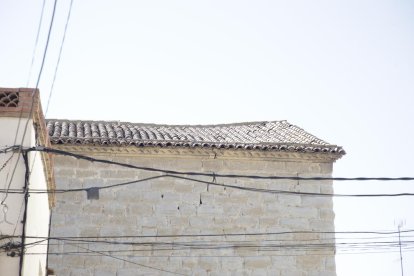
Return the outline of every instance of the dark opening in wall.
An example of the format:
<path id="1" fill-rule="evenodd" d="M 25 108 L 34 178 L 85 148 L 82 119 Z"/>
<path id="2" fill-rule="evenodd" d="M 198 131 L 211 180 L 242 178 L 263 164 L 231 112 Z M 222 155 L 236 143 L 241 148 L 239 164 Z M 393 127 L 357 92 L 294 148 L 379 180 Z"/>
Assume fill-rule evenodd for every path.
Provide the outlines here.
<path id="1" fill-rule="evenodd" d="M 87 194 L 87 199 L 90 200 L 99 200 L 99 188 L 93 187 L 94 188 L 89 188 L 86 190 Z"/>
<path id="2" fill-rule="evenodd" d="M 0 107 L 17 107 L 19 103 L 19 93 L 17 92 L 0 92 Z"/>

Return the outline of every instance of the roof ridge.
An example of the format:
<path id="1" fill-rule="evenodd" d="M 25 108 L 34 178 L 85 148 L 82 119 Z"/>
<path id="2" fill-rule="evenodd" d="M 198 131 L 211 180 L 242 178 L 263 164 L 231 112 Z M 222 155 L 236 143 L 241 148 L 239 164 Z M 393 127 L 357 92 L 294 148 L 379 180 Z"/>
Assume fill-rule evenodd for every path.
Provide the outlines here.
<path id="1" fill-rule="evenodd" d="M 254 125 L 273 123 L 286 123 L 290 125 L 290 126 L 294 126 L 302 130 L 301 128 L 288 122 L 287 120 L 262 121 L 251 121 L 232 123 L 210 124 L 169 124 L 147 123 L 142 123 L 122 121 L 112 120 L 92 120 L 60 119 L 46 119 L 46 122 L 54 121 L 57 122 L 71 122 L 76 123 L 74 122 L 93 123 L 106 123 L 127 124 L 134 125 L 151 126 L 155 126 L 160 127 L 164 126 L 173 127 L 210 127 L 231 126 Z"/>

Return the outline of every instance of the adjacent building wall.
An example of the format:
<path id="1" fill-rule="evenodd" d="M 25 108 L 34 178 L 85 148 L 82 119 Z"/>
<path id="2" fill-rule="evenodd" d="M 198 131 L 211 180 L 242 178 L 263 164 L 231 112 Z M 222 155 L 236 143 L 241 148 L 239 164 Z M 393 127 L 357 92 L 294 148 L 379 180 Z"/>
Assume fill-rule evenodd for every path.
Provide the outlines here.
<path id="1" fill-rule="evenodd" d="M 0 204 L 0 234 L 7 236 L 22 236 L 24 226 L 26 230 L 25 236 L 34 236 L 47 237 L 49 230 L 49 220 L 50 214 L 48 194 L 30 194 L 26 208 L 25 203 L 24 194 L 9 193 L 6 199 L 6 194 L 2 192 L 0 201 L 4 201 L 7 207 L 6 222 L 4 217 L 3 206 Z M 3 188 L 8 187 L 9 181 L 14 175 L 9 189 L 18 189 L 23 190 L 25 186 L 25 174 L 26 170 L 22 156 L 17 151 L 0 173 L 1 184 Z M 24 254 L 22 275 L 45 275 L 46 267 L 47 239 L 34 247 L 28 248 L 23 252 L 28 253 L 37 253 L 35 254 Z M 42 162 L 40 154 L 31 153 L 29 156 L 29 165 L 31 169 L 29 189 L 35 189 L 46 190 L 48 186 L 44 172 L 44 163 Z M 9 130 L 3 132 L 0 136 L 0 148 L 13 145 L 19 118 L 0 117 L 0 129 Z M 0 275 L 19 275 L 20 258 L 18 253 L 14 257 L 6 255 L 12 251 L 21 253 L 19 249 L 4 252 L 0 252 Z M 29 119 L 28 127 L 23 144 L 25 148 L 36 145 L 35 132 L 33 126 L 33 121 Z M 20 122 L 20 129 L 16 144 L 20 144 L 24 128 L 28 119 L 22 118 Z M 0 164 L 3 165 L 6 160 L 13 154 L 9 153 L 0 155 Z M 21 243 L 21 238 L 10 239 L 1 240 L 1 244 L 10 241 L 14 243 Z M 23 223 L 24 211 L 27 208 L 27 218 L 24 225 Z M 39 241 L 39 239 L 26 239 L 25 242 L 30 243 Z M 13 175 L 13 170 L 17 160 L 17 167 Z M 43 273 L 38 274 L 39 270 Z"/>
<path id="2" fill-rule="evenodd" d="M 281 235 L 235 236 L 225 234 L 240 233 L 267 233 L 301 231 L 334 231 L 334 216 L 331 198 L 261 193 L 207 185 L 181 179 L 163 178 L 145 182 L 99 190 L 99 199 L 89 200 L 85 191 L 59 194 L 55 197 L 57 201 L 52 214 L 51 237 L 73 236 L 77 237 L 122 236 L 145 236 L 207 234 L 224 234 L 221 236 L 145 238 L 122 240 L 128 242 L 163 242 L 167 244 L 154 246 L 87 243 L 81 244 L 55 240 L 50 247 L 49 267 L 59 276 L 97 275 L 170 275 L 165 270 L 186 275 L 335 275 L 334 247 L 317 250 L 298 250 L 276 247 L 268 249 L 253 246 L 272 242 L 278 244 L 314 243 L 319 243 L 324 239 L 333 239 L 332 235 L 294 233 Z M 327 154 L 293 154 L 255 153 L 251 151 L 165 150 L 153 149 L 137 150 L 133 153 L 122 153 L 115 148 L 109 148 L 106 153 L 96 153 L 80 146 L 70 149 L 96 157 L 143 166 L 160 168 L 170 170 L 241 174 L 297 176 L 331 176 L 333 159 Z M 110 165 L 77 160 L 70 157 L 60 156 L 55 159 L 55 173 L 57 189 L 69 189 L 98 187 L 150 177 L 158 174 Z M 215 178 L 216 183 L 270 189 L 322 193 L 332 193 L 332 182 L 280 180 L 262 180 L 231 178 Z M 177 243 L 220 245 L 248 244 L 254 247 L 231 247 L 216 249 L 189 249 L 184 245 L 177 247 Z M 214 181 L 213 177 L 195 177 L 207 181 Z"/>
<path id="3" fill-rule="evenodd" d="M 35 244 L 35 246 L 28 246 L 25 251 L 23 266 L 23 274 L 28 276 L 37 275 L 41 276 L 46 275 L 47 269 L 46 265 L 47 259 L 47 248 L 48 242 L 47 238 L 49 233 L 50 214 L 49 195 L 48 193 L 30 193 L 27 205 L 27 217 L 25 225 L 26 228 L 25 237 L 26 235 L 25 244 Z M 41 190 L 45 191 L 48 187 L 46 177 L 44 173 L 44 166 L 41 155 L 40 153 L 32 152 L 29 157 L 29 164 L 31 169 L 29 190 Z M 28 238 L 30 237 L 43 237 L 41 238 Z"/>
<path id="4" fill-rule="evenodd" d="M 21 206 L 24 202 L 24 196 L 21 194 L 8 194 L 6 199 L 6 193 L 0 193 L 0 201 L 4 201 L 6 207 L 0 206 L 0 231 L 0 235 L 8 236 L 15 235 L 22 235 L 23 224 L 20 222 L 22 219 L 20 210 Z M 3 170 L 0 171 L 0 184 L 2 189 L 6 189 L 8 187 L 16 162 L 19 162 L 17 164 L 12 183 L 10 183 L 10 189 L 23 189 L 25 184 L 24 175 L 25 177 L 25 168 L 22 156 L 19 154 L 14 154 Z M 18 123 L 18 118 L 0 117 L 0 129 L 8 131 L 2 131 L 0 137 L 0 148 L 14 145 L 14 141 Z M 17 276 L 19 272 L 19 265 L 20 259 L 17 254 L 13 257 L 7 255 L 8 252 L 0 252 L 0 275 L 4 275 Z M 4 154 L 0 154 L 0 167 L 12 156 L 12 152 Z M 22 137 L 23 129 L 27 119 L 22 118 L 20 126 L 20 135 L 17 137 L 20 145 Z M 28 129 L 28 134 L 25 138 L 24 145 L 30 145 L 30 135 L 32 128 Z M 10 241 L 15 243 L 20 243 L 21 239 L 17 238 Z M 2 245 L 9 241 L 1 239 L 0 244 Z M 4 215 L 4 208 L 6 208 L 6 222 Z"/>
<path id="5" fill-rule="evenodd" d="M 47 193 L 39 194 L 30 193 L 34 189 L 46 191 L 53 188 L 52 162 L 48 154 L 32 152 L 28 154 L 29 175 L 27 205 L 24 194 L 26 167 L 20 151 L 16 150 L 15 152 L 0 153 L 0 185 L 2 189 L 19 190 L 23 193 L 0 193 L 0 245 L 2 249 L 0 253 L 0 275 L 15 276 L 19 275 L 36 276 L 46 275 L 47 246 L 47 239 L 49 230 L 50 208 L 53 204 L 53 196 Z M 21 146 L 25 149 L 39 145 L 48 146 L 49 142 L 40 102 L 38 90 L 22 88 L 0 88 L 0 150 L 13 146 Z M 26 236 L 43 237 L 42 239 L 34 238 L 27 238 Z M 20 246 L 23 240 L 24 246 L 23 251 Z M 14 246 L 4 246 L 8 244 Z"/>

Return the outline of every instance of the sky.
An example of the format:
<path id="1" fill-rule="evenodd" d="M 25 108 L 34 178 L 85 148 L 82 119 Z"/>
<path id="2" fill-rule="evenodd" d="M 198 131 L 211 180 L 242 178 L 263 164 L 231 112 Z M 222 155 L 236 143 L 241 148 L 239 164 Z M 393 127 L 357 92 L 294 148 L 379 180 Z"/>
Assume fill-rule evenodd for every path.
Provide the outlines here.
<path id="1" fill-rule="evenodd" d="M 123 1 L 74 0 L 73 7 L 49 108 L 47 118 L 101 120 L 173 124 L 207 124 L 255 121 L 286 120 L 331 143 L 343 146 L 348 154 L 334 164 L 334 176 L 350 177 L 359 176 L 414 176 L 413 167 L 414 107 L 414 2 L 406 0 L 382 1 L 295 1 Z M 0 87 L 35 87 L 53 6 L 52 0 L 47 0 L 37 49 L 34 53 L 36 36 L 43 0 L 0 0 Z M 335 230 L 396 230 L 398 222 L 405 221 L 403 229 L 414 229 L 414 203 L 411 197 L 392 198 L 334 198 Z M 337 254 L 337 275 L 400 275 L 399 252 L 368 254 Z M 44 67 L 39 86 L 44 109 L 49 96 L 70 1 L 59 0 Z M 335 194 L 414 192 L 413 182 L 338 182 L 334 183 Z M 407 250 L 403 252 L 404 274 L 414 276 L 414 253 Z"/>

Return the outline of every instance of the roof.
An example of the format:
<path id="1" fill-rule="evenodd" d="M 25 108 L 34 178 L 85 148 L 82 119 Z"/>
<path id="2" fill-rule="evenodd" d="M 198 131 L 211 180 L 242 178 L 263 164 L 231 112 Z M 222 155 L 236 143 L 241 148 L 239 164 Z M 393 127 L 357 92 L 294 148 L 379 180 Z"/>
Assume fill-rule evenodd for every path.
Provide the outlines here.
<path id="1" fill-rule="evenodd" d="M 101 146 L 125 146 L 148 147 L 178 147 L 193 148 L 197 147 L 208 148 L 254 150 L 305 152 L 316 152 L 340 154 L 346 154 L 342 147 L 327 143 L 302 129 L 285 121 L 251 122 L 231 124 L 209 125 L 167 125 L 134 123 L 110 121 L 86 121 L 54 120 L 47 120 L 47 127 L 52 144 L 88 145 Z"/>

